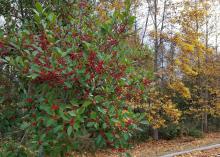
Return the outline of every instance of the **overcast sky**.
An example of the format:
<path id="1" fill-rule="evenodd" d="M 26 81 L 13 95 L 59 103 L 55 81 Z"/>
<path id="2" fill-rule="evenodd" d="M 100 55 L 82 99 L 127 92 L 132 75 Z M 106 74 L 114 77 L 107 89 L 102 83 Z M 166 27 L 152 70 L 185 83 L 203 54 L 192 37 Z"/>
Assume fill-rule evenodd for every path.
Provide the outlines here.
<path id="1" fill-rule="evenodd" d="M 5 22 L 3 16 L 0 16 L 0 27 L 2 27 L 3 26 Z"/>
<path id="2" fill-rule="evenodd" d="M 213 32 L 214 33 L 210 34 L 210 40 L 209 42 L 210 46 L 215 46 L 215 40 L 216 30 L 219 35 L 218 43 L 219 47 L 219 51 L 220 49 L 220 0 L 211 0 L 213 1 L 211 5 L 212 5 L 211 11 L 214 15 L 214 12 L 217 16 L 217 19 L 218 23 L 213 28 Z M 138 27 L 140 31 L 140 37 L 142 37 L 143 32 L 146 20 L 148 10 L 146 2 L 146 0 L 143 0 L 139 8 L 138 9 L 138 14 L 137 19 L 138 23 Z M 153 28 L 153 24 L 151 16 L 149 19 L 148 25 L 149 25 L 147 29 L 147 33 L 149 33 Z M 159 0 L 159 8 L 162 9 L 163 9 L 163 0 Z M 183 0 L 172 0 L 173 3 L 176 3 L 183 2 Z M 214 25 L 215 18 L 212 14 L 210 22 L 213 22 Z M 146 44 L 152 44 L 148 42 L 150 41 L 147 37 L 148 37 L 147 35 L 145 40 L 145 41 L 149 43 Z M 158 17 L 161 18 L 162 16 L 162 15 Z M 179 8 L 181 9 L 181 5 Z M 212 25 L 212 24 L 213 23 L 209 24 Z M 160 19 L 159 20 L 160 22 Z"/>

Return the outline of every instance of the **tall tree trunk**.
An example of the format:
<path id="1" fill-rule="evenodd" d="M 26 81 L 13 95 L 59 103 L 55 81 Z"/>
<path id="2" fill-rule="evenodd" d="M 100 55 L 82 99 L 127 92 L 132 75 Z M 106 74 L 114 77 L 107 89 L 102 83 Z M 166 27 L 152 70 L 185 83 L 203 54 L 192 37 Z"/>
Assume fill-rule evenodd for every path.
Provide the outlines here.
<path id="1" fill-rule="evenodd" d="M 159 129 L 155 128 L 153 130 L 153 139 L 155 140 L 159 140 L 159 135 L 158 130 Z"/>
<path id="2" fill-rule="evenodd" d="M 203 126 L 204 132 L 208 132 L 208 116 L 207 109 L 210 102 L 209 103 L 208 88 L 209 84 L 208 82 L 208 78 L 206 77 L 204 78 L 205 90 L 204 97 L 205 103 L 204 101 L 205 105 L 204 103 L 205 107 L 204 118 L 204 128 Z M 209 23 L 208 16 L 206 16 L 206 21 L 205 28 L 206 26 L 205 33 L 205 41 L 206 49 L 207 51 L 209 47 L 208 43 L 209 39 Z M 208 56 L 206 54 L 205 58 L 206 56 L 205 61 L 207 65 L 208 60 Z"/>
<path id="3" fill-rule="evenodd" d="M 215 33 L 215 51 L 217 55 L 218 53 L 218 42 L 219 34 L 218 29 L 219 23 L 217 15 L 215 15 L 215 28 L 216 26 Z"/>
<path id="4" fill-rule="evenodd" d="M 154 45 L 154 72 L 157 73 L 158 69 L 158 26 L 157 19 L 158 7 L 157 9 L 158 5 L 158 0 L 154 0 L 154 28 L 155 32 Z"/>
<path id="5" fill-rule="evenodd" d="M 158 30 L 157 17 L 158 7 L 157 9 L 158 5 L 158 0 L 154 0 L 154 24 L 155 33 L 154 46 L 154 69 L 155 75 L 157 75 L 158 69 Z M 153 137 L 156 141 L 157 140 L 159 139 L 158 130 L 159 129 L 153 129 Z M 156 76 L 156 82 L 158 77 L 159 76 Z"/>
<path id="6" fill-rule="evenodd" d="M 208 115 L 206 111 L 204 114 L 204 127 L 203 125 L 204 132 L 206 132 L 207 134 L 208 130 Z"/>
<path id="7" fill-rule="evenodd" d="M 146 31 L 147 29 L 148 23 L 150 12 L 150 7 L 149 7 L 146 19 L 144 30 L 142 37 L 141 43 L 143 46 L 145 35 L 146 35 Z"/>

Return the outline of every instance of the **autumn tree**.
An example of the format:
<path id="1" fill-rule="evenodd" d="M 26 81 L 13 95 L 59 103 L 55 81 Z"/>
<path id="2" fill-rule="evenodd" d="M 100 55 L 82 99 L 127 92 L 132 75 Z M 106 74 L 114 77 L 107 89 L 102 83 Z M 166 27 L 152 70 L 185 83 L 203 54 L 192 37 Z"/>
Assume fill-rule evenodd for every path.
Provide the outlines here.
<path id="1" fill-rule="evenodd" d="M 210 91 L 212 91 L 214 87 L 211 87 L 210 80 L 211 79 L 209 71 L 212 66 L 208 64 L 213 57 L 213 49 L 209 47 L 208 42 L 208 25 L 207 18 L 209 13 L 207 8 L 209 3 L 205 2 L 198 2 L 184 1 L 184 8 L 181 12 L 179 17 L 174 20 L 180 27 L 180 32 L 177 32 L 174 37 L 171 38 L 171 41 L 175 43 L 176 47 L 178 48 L 178 52 L 175 59 L 175 72 L 176 74 L 171 77 L 170 83 L 170 87 L 180 93 L 187 98 L 188 106 L 188 113 L 192 113 L 202 120 L 202 127 L 204 131 L 207 131 L 207 117 L 210 113 L 212 116 L 216 104 L 211 103 L 209 100 Z M 204 26 L 206 28 L 204 32 L 203 30 Z M 182 82 L 184 83 L 177 83 Z"/>

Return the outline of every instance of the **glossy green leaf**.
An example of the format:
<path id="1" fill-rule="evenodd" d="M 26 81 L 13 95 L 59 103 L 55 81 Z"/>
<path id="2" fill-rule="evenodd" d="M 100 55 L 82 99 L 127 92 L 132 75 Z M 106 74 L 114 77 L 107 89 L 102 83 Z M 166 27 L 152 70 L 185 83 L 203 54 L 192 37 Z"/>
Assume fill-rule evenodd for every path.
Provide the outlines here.
<path id="1" fill-rule="evenodd" d="M 22 124 L 20 127 L 22 130 L 26 130 L 30 125 L 30 123 L 25 122 L 23 123 Z"/>
<path id="2" fill-rule="evenodd" d="M 70 136 L 73 130 L 72 126 L 69 126 L 67 130 L 68 137 L 69 136 Z"/>
<path id="3" fill-rule="evenodd" d="M 43 12 L 43 8 L 40 2 L 37 2 L 35 5 L 37 11 L 41 13 Z"/>
<path id="4" fill-rule="evenodd" d="M 75 117 L 76 115 L 74 111 L 70 111 L 68 112 L 71 116 Z"/>

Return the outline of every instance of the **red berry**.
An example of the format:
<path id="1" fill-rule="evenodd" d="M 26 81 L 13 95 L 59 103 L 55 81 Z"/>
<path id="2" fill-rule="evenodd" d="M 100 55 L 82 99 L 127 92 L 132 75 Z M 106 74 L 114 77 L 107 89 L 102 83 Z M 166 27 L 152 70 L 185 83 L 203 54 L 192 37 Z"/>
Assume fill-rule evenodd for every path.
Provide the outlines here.
<path id="1" fill-rule="evenodd" d="M 146 86 L 150 84 L 150 80 L 149 80 L 145 78 L 143 80 L 143 84 Z"/>
<path id="2" fill-rule="evenodd" d="M 70 55 L 70 59 L 73 60 L 75 60 L 77 57 L 76 53 L 72 52 Z"/>
<path id="3" fill-rule="evenodd" d="M 39 140 L 38 143 L 38 145 L 42 145 L 42 141 Z"/>
<path id="4" fill-rule="evenodd" d="M 32 116 L 34 118 L 36 118 L 36 114 L 33 113 Z"/>
<path id="5" fill-rule="evenodd" d="M 32 103 L 33 101 L 33 99 L 31 98 L 27 98 L 26 101 L 28 103 Z"/>
<path id="6" fill-rule="evenodd" d="M 59 106 L 55 104 L 54 103 L 51 107 L 51 110 L 55 111 L 59 109 Z"/>
<path id="7" fill-rule="evenodd" d="M 71 125 L 69 126 L 74 126 L 75 122 L 76 121 L 72 118 L 69 123 Z"/>
<path id="8" fill-rule="evenodd" d="M 32 125 L 32 126 L 36 126 L 37 124 L 37 122 L 33 122 Z"/>
<path id="9" fill-rule="evenodd" d="M 4 44 L 0 41 L 0 48 L 4 48 Z"/>
<path id="10" fill-rule="evenodd" d="M 84 1 L 83 1 L 79 3 L 79 7 L 81 8 L 85 8 L 87 5 L 88 4 Z"/>

